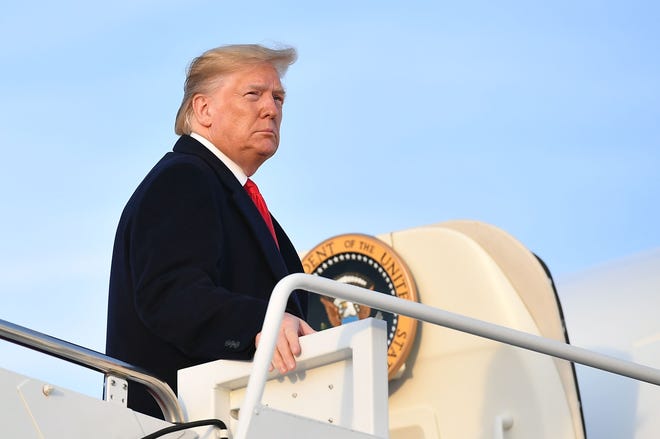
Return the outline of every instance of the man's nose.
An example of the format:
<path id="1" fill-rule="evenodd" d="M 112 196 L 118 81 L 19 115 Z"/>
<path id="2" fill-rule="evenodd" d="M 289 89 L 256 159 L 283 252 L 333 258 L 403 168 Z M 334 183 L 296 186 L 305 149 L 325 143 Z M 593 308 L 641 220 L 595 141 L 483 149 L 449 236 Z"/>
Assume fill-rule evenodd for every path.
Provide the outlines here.
<path id="1" fill-rule="evenodd" d="M 281 108 L 275 98 L 271 96 L 265 95 L 263 96 L 262 111 L 262 116 L 264 117 L 275 118 L 281 114 Z"/>

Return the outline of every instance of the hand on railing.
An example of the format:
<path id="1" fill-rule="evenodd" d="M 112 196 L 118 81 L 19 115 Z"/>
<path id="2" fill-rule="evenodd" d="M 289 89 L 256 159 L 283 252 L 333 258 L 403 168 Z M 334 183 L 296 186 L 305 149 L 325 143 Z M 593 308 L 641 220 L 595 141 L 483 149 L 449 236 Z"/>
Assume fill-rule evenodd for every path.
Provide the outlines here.
<path id="1" fill-rule="evenodd" d="M 296 366 L 296 362 L 295 358 L 300 355 L 301 351 L 299 340 L 300 336 L 308 335 L 316 332 L 308 323 L 301 319 L 288 313 L 284 313 L 277 339 L 276 345 L 269 371 L 272 371 L 275 367 L 281 374 L 285 374 L 294 370 Z M 261 337 L 261 332 L 255 337 L 255 343 L 258 348 Z"/>

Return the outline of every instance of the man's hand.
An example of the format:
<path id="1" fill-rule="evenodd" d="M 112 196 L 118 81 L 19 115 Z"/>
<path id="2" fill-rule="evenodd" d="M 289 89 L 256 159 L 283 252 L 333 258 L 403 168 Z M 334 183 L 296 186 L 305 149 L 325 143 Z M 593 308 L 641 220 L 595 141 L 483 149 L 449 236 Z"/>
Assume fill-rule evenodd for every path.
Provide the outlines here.
<path id="1" fill-rule="evenodd" d="M 277 368 L 282 375 L 295 369 L 296 365 L 295 357 L 299 356 L 301 352 L 299 337 L 317 332 L 312 327 L 303 320 L 285 312 L 280 328 L 270 369 Z M 255 336 L 255 343 L 258 347 L 261 336 L 261 332 Z"/>

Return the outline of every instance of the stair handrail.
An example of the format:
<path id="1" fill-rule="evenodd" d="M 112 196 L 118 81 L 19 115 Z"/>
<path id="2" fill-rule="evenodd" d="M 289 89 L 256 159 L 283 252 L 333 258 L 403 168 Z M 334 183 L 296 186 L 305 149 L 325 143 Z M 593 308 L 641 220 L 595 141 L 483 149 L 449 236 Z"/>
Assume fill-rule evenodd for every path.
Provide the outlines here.
<path id="1" fill-rule="evenodd" d="M 244 399 L 240 409 L 241 418 L 238 424 L 236 439 L 245 439 L 252 419 L 258 414 L 279 330 L 290 294 L 296 290 L 303 290 L 366 305 L 373 308 L 406 316 L 441 326 L 578 363 L 660 386 L 660 370 L 647 366 L 609 356 L 554 340 L 447 311 L 417 302 L 403 299 L 386 294 L 375 293 L 371 290 L 314 275 L 295 273 L 287 276 L 278 282 L 271 296 L 262 328 L 262 336 L 254 357 L 252 373 L 249 378 Z"/>
<path id="2" fill-rule="evenodd" d="M 166 421 L 174 423 L 185 422 L 186 420 L 176 395 L 168 384 L 155 377 L 148 372 L 138 367 L 100 353 L 25 327 L 0 319 L 0 338 L 34 350 L 105 374 L 106 378 L 110 375 L 136 382 L 144 385 L 160 407 Z"/>

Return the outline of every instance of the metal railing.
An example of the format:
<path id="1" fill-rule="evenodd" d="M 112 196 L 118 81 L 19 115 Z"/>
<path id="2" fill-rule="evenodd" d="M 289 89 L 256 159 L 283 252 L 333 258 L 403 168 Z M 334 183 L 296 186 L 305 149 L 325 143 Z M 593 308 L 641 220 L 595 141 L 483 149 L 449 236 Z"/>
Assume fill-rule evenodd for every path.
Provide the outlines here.
<path id="1" fill-rule="evenodd" d="M 369 306 L 381 310 L 411 317 L 434 324 L 578 363 L 660 386 L 660 370 L 611 357 L 555 340 L 542 337 L 446 311 L 426 305 L 385 294 L 374 294 L 374 291 L 317 276 L 304 274 L 293 274 L 284 278 L 276 285 L 270 300 L 262 329 L 262 337 L 254 358 L 253 367 L 248 383 L 244 400 L 240 410 L 243 415 L 239 423 L 236 439 L 245 439 L 252 418 L 258 410 L 262 397 L 280 326 L 289 296 L 293 290 L 300 289 Z"/>
<path id="2" fill-rule="evenodd" d="M 165 419 L 170 422 L 185 422 L 185 417 L 175 394 L 168 384 L 151 375 L 146 371 L 132 365 L 97 352 L 0 319 L 0 338 L 23 346 L 73 363 L 105 374 L 106 378 L 110 375 L 136 382 L 144 385 L 160 407 Z"/>

